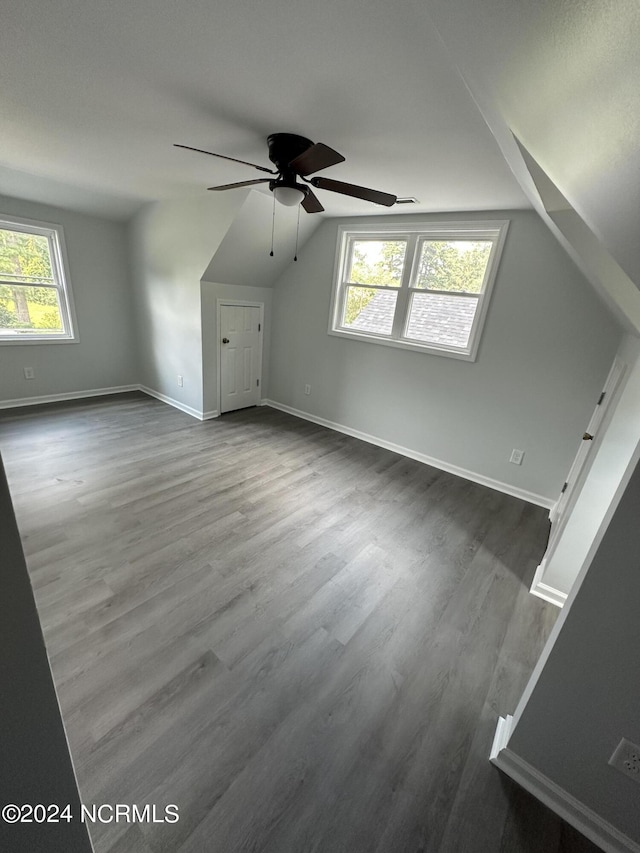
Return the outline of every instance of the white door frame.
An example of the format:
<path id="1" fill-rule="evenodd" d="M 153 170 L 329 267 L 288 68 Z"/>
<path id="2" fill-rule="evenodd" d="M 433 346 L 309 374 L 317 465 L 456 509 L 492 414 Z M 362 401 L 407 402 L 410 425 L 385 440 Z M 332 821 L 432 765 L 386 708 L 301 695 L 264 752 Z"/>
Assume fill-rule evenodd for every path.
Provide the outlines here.
<path id="1" fill-rule="evenodd" d="M 217 410 L 221 415 L 222 364 L 221 349 L 222 351 L 221 328 L 221 310 L 223 306 L 227 306 L 256 307 L 260 309 L 260 328 L 259 332 L 260 336 L 260 341 L 258 355 L 258 372 L 259 386 L 258 405 L 260 405 L 262 400 L 263 377 L 262 376 L 263 354 L 264 328 L 264 302 L 242 300 L 218 297 L 216 301 L 216 333 L 217 345 L 216 350 L 218 363 L 217 370 Z"/>
<path id="2" fill-rule="evenodd" d="M 617 397 L 626 368 L 625 363 L 616 356 L 603 387 L 603 391 L 590 420 L 585 434 L 593 435 L 593 439 L 589 440 L 588 453 L 584 451 L 584 439 L 578 447 L 578 451 L 569 471 L 562 491 L 556 502 L 550 511 L 551 530 L 546 550 L 540 563 L 536 570 L 530 591 L 535 595 L 562 607 L 566 599 L 567 595 L 544 583 L 544 577 L 547 567 L 557 548 L 559 541 L 578 498 L 583 484 L 608 426 L 608 416 L 612 413 L 611 404 Z"/>

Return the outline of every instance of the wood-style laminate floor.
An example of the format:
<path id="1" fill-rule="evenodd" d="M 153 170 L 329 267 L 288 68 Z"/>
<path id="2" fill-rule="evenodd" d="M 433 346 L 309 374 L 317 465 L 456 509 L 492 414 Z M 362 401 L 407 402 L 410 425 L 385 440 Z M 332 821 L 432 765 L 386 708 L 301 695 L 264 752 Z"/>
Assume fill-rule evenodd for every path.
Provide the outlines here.
<path id="1" fill-rule="evenodd" d="M 0 419 L 0 442 L 84 803 L 177 804 L 181 820 L 173 824 L 96 824 L 91 831 L 97 853 L 471 853 L 583 853 L 594 848 L 498 774 L 487 758 L 498 714 L 512 712 L 558 612 L 526 591 L 548 536 L 546 511 L 395 454 L 267 408 L 244 410 L 204 424 L 145 396 L 134 395 L 7 412 Z"/>

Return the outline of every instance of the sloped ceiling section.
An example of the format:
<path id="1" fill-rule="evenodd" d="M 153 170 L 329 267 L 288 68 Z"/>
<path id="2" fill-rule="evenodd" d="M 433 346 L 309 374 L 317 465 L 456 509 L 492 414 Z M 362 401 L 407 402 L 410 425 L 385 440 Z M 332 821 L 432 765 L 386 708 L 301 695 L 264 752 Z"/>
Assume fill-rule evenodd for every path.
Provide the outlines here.
<path id="1" fill-rule="evenodd" d="M 635 0 L 557 0 L 541 3 L 519 0 L 429 0 L 421 7 L 437 30 L 513 168 L 517 168 L 509 154 L 515 152 L 508 131 L 514 133 L 627 275 L 640 288 L 640 85 L 640 4 Z"/>
<path id="2" fill-rule="evenodd" d="M 539 194 L 549 225 L 565 248 L 590 281 L 626 330 L 640 335 L 640 291 L 585 222 L 577 213 L 522 144 L 516 139 L 525 164 Z"/>
<path id="3" fill-rule="evenodd" d="M 297 250 L 299 255 L 304 249 L 304 245 L 321 222 L 321 218 L 316 214 L 308 214 L 301 210 L 298 230 L 298 208 L 287 208 L 278 204 L 274 212 L 273 196 L 251 191 L 239 210 L 215 253 L 202 278 L 206 282 L 258 287 L 271 287 L 293 260 L 296 250 L 296 232 L 298 231 Z M 270 255 L 273 230 L 273 257 Z"/>
<path id="4" fill-rule="evenodd" d="M 3 195 L 89 214 L 98 215 L 117 220 L 128 220 L 141 206 L 141 200 L 130 196 L 125 193 L 116 193 L 80 185 L 74 181 L 64 181 L 41 174 L 35 174 L 0 165 L 0 188 Z"/>

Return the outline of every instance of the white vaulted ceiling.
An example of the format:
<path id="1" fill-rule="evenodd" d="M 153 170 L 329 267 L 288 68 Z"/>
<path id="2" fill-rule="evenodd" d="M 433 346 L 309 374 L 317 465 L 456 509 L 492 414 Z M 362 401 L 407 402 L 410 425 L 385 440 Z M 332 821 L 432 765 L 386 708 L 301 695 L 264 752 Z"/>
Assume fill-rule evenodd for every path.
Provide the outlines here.
<path id="1" fill-rule="evenodd" d="M 0 47 L 2 142 L 0 146 L 0 192 L 124 217 L 148 200 L 199 195 L 210 185 L 261 177 L 251 168 L 172 148 L 175 141 L 267 165 L 266 135 L 279 131 L 299 133 L 332 146 L 346 156 L 346 162 L 325 171 L 326 176 L 420 199 L 415 207 L 394 208 L 391 212 L 493 209 L 530 206 L 537 201 L 523 178 L 513 132 L 636 285 L 640 285 L 640 5 L 636 0 L 446 0 L 352 0 L 223 0 L 133 0 L 88 3 L 84 0 L 23 0 L 3 7 Z M 329 215 L 382 213 L 387 209 L 318 190 Z"/>
<path id="2" fill-rule="evenodd" d="M 267 165 L 266 135 L 279 131 L 296 132 L 327 144 L 346 155 L 346 162 L 326 171 L 326 176 L 420 199 L 415 211 L 523 207 L 529 204 L 437 35 L 422 11 L 409 2 L 338 2 L 331 0 L 235 0 L 231 2 L 156 0 L 112 0 L 96 3 L 79 0 L 23 0 L 4 6 L 0 31 L 0 111 L 3 117 L 0 180 L 13 195 L 68 194 L 88 192 L 86 202 L 105 212 L 126 213 L 145 200 L 201 193 L 207 186 L 263 176 L 249 168 L 171 147 L 175 141 Z M 319 191 L 328 213 L 381 213 L 385 208 Z"/>

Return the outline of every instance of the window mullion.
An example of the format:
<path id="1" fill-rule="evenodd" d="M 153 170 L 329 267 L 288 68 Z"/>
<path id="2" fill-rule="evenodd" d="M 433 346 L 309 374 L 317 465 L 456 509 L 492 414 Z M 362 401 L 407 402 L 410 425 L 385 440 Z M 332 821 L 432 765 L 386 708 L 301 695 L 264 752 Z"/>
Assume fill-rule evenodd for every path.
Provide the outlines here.
<path id="1" fill-rule="evenodd" d="M 345 288 L 350 287 L 373 289 L 381 291 L 387 291 L 397 292 L 399 288 L 388 285 L 383 285 L 364 283 L 357 282 L 351 281 L 347 281 L 343 283 Z"/>
<path id="2" fill-rule="evenodd" d="M 449 296 L 466 297 L 471 297 L 476 298 L 482 295 L 483 291 L 463 291 L 447 290 L 428 288 L 412 288 L 412 292 L 418 293 Z"/>
<path id="3" fill-rule="evenodd" d="M 0 286 L 17 287 L 15 286 L 34 288 L 49 288 L 57 290 L 61 289 L 59 284 L 55 282 L 51 283 L 33 282 L 26 282 L 22 280 L 11 281 L 0 279 Z"/>
<path id="4" fill-rule="evenodd" d="M 406 326 L 410 293 L 410 284 L 412 279 L 415 262 L 415 257 L 418 238 L 418 234 L 411 234 L 408 238 L 406 248 L 405 257 L 405 261 L 401 283 L 397 296 L 392 329 L 391 337 L 398 339 L 402 337 L 404 330 Z"/>
<path id="5" fill-rule="evenodd" d="M 336 308 L 335 324 L 338 326 L 342 326 L 344 321 L 345 308 L 347 303 L 348 291 L 349 283 L 343 280 L 340 290 L 338 304 Z"/>

